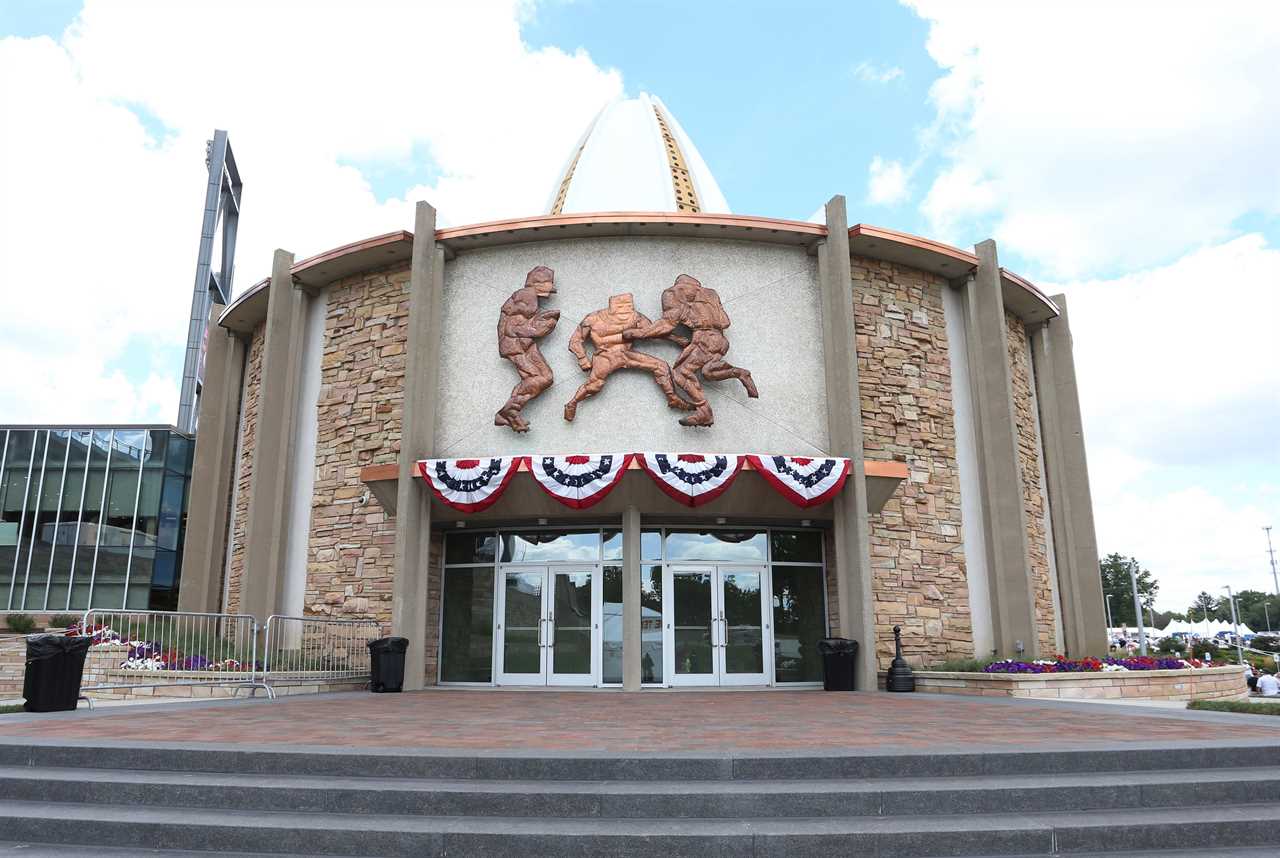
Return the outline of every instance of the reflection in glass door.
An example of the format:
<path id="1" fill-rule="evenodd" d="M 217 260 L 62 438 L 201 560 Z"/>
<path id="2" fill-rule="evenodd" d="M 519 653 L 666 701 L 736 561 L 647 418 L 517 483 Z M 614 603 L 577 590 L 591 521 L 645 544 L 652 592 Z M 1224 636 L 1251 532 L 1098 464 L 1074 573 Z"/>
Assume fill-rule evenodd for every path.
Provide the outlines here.
<path id="1" fill-rule="evenodd" d="M 666 672 L 672 685 L 767 685 L 769 676 L 768 663 L 772 645 L 765 593 L 766 579 L 764 568 L 709 564 L 696 566 L 673 565 L 667 567 L 664 581 L 666 622 L 664 648 L 667 655 Z"/>
<path id="2" fill-rule="evenodd" d="M 507 685 L 591 685 L 596 682 L 600 603 L 600 576 L 598 567 L 521 566 L 501 568 L 499 572 L 500 601 L 496 631 L 497 683 Z"/>

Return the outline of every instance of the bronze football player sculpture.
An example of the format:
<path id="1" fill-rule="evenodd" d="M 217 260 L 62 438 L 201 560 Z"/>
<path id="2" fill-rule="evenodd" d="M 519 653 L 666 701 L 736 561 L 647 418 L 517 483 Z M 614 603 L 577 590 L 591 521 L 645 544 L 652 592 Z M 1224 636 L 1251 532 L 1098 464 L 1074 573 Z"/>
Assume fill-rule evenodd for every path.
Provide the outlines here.
<path id="1" fill-rule="evenodd" d="M 681 274 L 662 295 L 662 318 L 645 329 L 630 329 L 623 332 L 623 338 L 628 341 L 668 336 L 679 325 L 683 324 L 693 331 L 691 341 L 678 358 L 673 368 L 673 381 L 688 396 L 695 408 L 694 413 L 680 420 L 681 425 L 704 427 L 713 425 L 714 417 L 700 382 L 699 373 L 706 379 L 718 381 L 736 378 L 742 383 L 749 397 L 758 399 L 758 391 L 749 371 L 729 364 L 724 358 L 730 346 L 724 332 L 731 324 L 716 291 L 702 286 L 695 278 Z"/>
<path id="2" fill-rule="evenodd" d="M 508 426 L 517 433 L 527 432 L 530 424 L 520 416 L 522 409 L 531 400 L 552 385 L 554 378 L 553 371 L 541 354 L 535 341 L 553 332 L 559 317 L 560 310 L 544 310 L 539 307 L 539 299 L 555 294 L 554 271 L 544 266 L 537 266 L 528 273 L 524 287 L 514 292 L 501 308 L 498 324 L 498 353 L 514 365 L 520 377 L 508 400 L 495 415 L 495 426 Z"/>
<path id="3" fill-rule="evenodd" d="M 666 396 L 668 407 L 690 411 L 694 406 L 679 397 L 673 387 L 670 365 L 657 357 L 635 350 L 633 342 L 624 338 L 624 332 L 648 329 L 652 324 L 651 320 L 635 310 L 632 294 L 610 295 L 608 307 L 589 314 L 580 323 L 570 339 L 569 350 L 575 355 L 581 368 L 590 373 L 588 380 L 579 388 L 564 409 L 565 421 L 574 421 L 578 403 L 600 392 L 609 376 L 618 369 L 636 368 L 651 371 L 658 386 Z M 664 338 L 683 346 L 689 343 L 685 338 L 669 333 Z M 588 357 L 584 342 L 589 342 L 595 347 L 594 356 Z"/>

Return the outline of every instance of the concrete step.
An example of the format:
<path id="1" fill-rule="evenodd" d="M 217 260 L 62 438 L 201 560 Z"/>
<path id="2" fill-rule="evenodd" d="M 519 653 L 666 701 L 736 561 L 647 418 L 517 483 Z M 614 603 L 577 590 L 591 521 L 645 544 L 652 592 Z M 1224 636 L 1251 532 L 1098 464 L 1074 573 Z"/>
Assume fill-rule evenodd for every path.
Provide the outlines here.
<path id="1" fill-rule="evenodd" d="M 816 780 L 921 777 L 962 777 L 1088 773 L 1144 773 L 1179 769 L 1200 770 L 1280 766 L 1280 743 L 1244 746 L 1207 742 L 1194 747 L 1184 746 L 1043 751 L 830 753 L 820 756 L 751 755 L 617 756 L 584 754 L 492 755 L 390 748 L 358 751 L 270 746 L 159 745 L 140 742 L 98 746 L 93 743 L 59 744 L 0 737 L 0 766 L 89 768 L 187 772 L 217 772 L 273 775 L 280 773 L 346 778 L 354 772 L 371 777 L 452 779 L 621 781 Z"/>
<path id="2" fill-rule="evenodd" d="M 1092 811 L 1088 813 L 996 814 L 878 818 L 707 820 L 670 820 L 657 827 L 651 820 L 420 817 L 281 813 L 2 801 L 0 805 L 0 829 L 9 838 L 47 844 L 107 843 L 124 847 L 356 856 L 483 856 L 487 858 L 551 856 L 706 856 L 891 855 L 906 858 L 967 855 L 1046 855 L 1129 850 L 1230 848 L 1275 845 L 1280 808 L 1273 805 L 1224 806 L 1215 808 Z"/>
<path id="3" fill-rule="evenodd" d="M 464 779 L 418 779 L 162 772 L 119 770 L 104 778 L 101 769 L 0 767 L 0 800 L 186 807 L 229 810 L 431 816 L 682 819 L 890 816 L 1099 810 L 1280 803 L 1280 767 L 1149 772 L 1137 780 L 1129 773 L 839 780 L 595 781 L 527 781 Z"/>

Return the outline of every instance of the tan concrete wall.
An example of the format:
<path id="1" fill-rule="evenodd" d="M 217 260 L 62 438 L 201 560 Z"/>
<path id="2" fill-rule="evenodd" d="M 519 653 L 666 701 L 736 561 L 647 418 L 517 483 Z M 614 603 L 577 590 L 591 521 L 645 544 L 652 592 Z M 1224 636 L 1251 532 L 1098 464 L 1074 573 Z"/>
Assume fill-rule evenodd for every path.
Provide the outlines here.
<path id="1" fill-rule="evenodd" d="M 255 329 L 251 338 L 246 360 L 244 401 L 241 422 L 240 457 L 236 469 L 235 507 L 233 513 L 231 557 L 224 584 L 226 599 L 223 611 L 236 614 L 241 608 L 241 587 L 246 558 L 246 537 L 251 490 L 259 398 L 265 340 L 265 323 Z"/>
<path id="2" fill-rule="evenodd" d="M 876 601 L 877 651 L 881 667 L 886 669 L 893 655 L 892 626 L 902 625 L 904 653 L 917 666 L 955 657 L 972 657 L 973 645 L 962 543 L 959 472 L 957 467 L 950 364 L 941 290 L 947 286 L 943 278 L 885 262 L 854 256 L 852 268 L 864 446 L 868 460 L 905 460 L 911 474 L 879 514 L 870 516 L 870 542 Z"/>
<path id="3" fill-rule="evenodd" d="M 1041 652 L 1046 657 L 1056 652 L 1056 624 L 1048 549 L 1041 462 L 1042 446 L 1037 430 L 1032 371 L 1026 330 L 1023 322 L 1011 313 L 1006 313 L 1013 399 L 1018 442 L 1019 463 L 1027 531 L 1028 561 L 1032 574 L 1037 636 Z"/>
<path id="4" fill-rule="evenodd" d="M 373 495 L 362 505 L 367 489 L 358 476 L 365 465 L 397 463 L 402 422 L 409 267 L 405 264 L 361 274 L 332 284 L 328 289 L 317 418 L 315 474 L 304 608 L 306 613 L 353 619 L 371 618 L 387 624 L 391 620 L 395 534 L 394 521 Z"/>
<path id="5" fill-rule="evenodd" d="M 993 674 L 927 671 L 915 673 L 917 691 L 982 696 L 1007 696 L 1052 699 L 1115 699 L 1119 698 L 1175 700 L 1244 698 L 1248 693 L 1241 666 L 1202 669 L 1049 674 Z"/>

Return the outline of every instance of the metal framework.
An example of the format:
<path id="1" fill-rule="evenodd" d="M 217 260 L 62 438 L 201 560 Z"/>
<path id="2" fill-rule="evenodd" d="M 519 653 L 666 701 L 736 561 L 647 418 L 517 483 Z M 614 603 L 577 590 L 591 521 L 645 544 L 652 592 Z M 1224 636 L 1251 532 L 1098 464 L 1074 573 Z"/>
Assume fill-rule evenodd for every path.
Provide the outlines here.
<path id="1" fill-rule="evenodd" d="M 237 229 L 241 198 L 242 184 L 226 131 L 215 130 L 213 139 L 207 142 L 206 159 L 208 170 L 208 182 L 184 363 L 177 427 L 185 433 L 195 433 L 198 417 L 198 403 L 204 368 L 209 310 L 214 303 L 226 305 L 231 297 Z M 220 270 L 212 271 L 213 250 L 221 227 Z"/>

